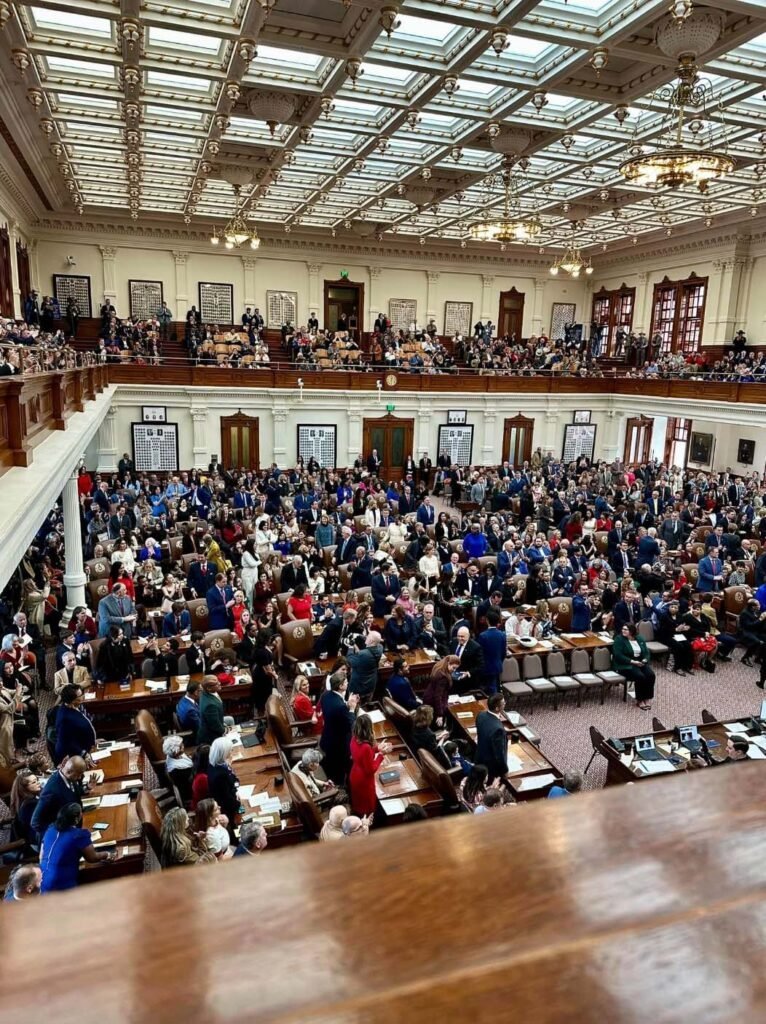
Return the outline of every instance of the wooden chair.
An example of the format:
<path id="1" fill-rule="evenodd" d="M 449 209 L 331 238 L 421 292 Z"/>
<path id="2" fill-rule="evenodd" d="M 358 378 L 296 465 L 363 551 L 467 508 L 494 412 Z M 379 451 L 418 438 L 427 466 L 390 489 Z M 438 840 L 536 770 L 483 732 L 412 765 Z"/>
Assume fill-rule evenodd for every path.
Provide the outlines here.
<path id="1" fill-rule="evenodd" d="M 608 531 L 596 531 L 594 534 L 594 540 L 597 551 L 600 556 L 605 557 L 608 550 Z"/>
<path id="2" fill-rule="evenodd" d="M 227 629 L 209 631 L 205 634 L 202 643 L 203 649 L 218 656 L 222 656 L 223 652 L 228 651 L 232 654 L 236 635 Z"/>
<path id="3" fill-rule="evenodd" d="M 688 585 L 694 590 L 696 587 L 699 576 L 698 565 L 693 562 L 691 563 L 685 563 L 681 566 L 686 577 Z"/>
<path id="4" fill-rule="evenodd" d="M 408 741 L 412 731 L 412 721 L 410 715 L 407 710 L 389 696 L 383 696 L 381 700 L 381 706 L 383 711 L 386 716 L 395 726 L 406 743 Z"/>
<path id="5" fill-rule="evenodd" d="M 209 613 L 207 603 L 204 598 L 197 598 L 187 601 L 186 606 L 190 616 L 192 631 L 200 631 L 207 634 L 209 628 Z"/>
<path id="6" fill-rule="evenodd" d="M 546 668 L 547 676 L 557 689 L 564 695 L 569 691 L 575 691 L 577 695 L 578 708 L 581 704 L 581 687 L 578 681 L 566 671 L 566 666 L 564 655 L 560 652 L 553 652 L 548 655 L 547 659 Z"/>
<path id="7" fill-rule="evenodd" d="M 137 797 L 136 806 L 136 812 L 142 827 L 143 834 L 156 857 L 159 862 L 161 859 L 161 840 L 162 816 L 158 802 L 152 794 L 140 789 Z"/>
<path id="8" fill-rule="evenodd" d="M 667 730 L 664 725 L 655 715 L 652 719 L 652 728 L 653 732 L 663 732 Z"/>
<path id="9" fill-rule="evenodd" d="M 571 628 L 572 616 L 572 598 L 567 596 L 555 596 L 548 599 L 548 604 L 555 621 L 556 629 L 563 632 L 569 632 Z"/>
<path id="10" fill-rule="evenodd" d="M 276 594 L 280 593 L 281 585 L 282 565 L 277 565 L 272 568 L 272 583 L 273 593 Z"/>
<path id="11" fill-rule="evenodd" d="M 98 607 L 99 601 L 109 593 L 107 582 L 107 578 L 100 578 L 87 583 L 88 600 L 90 608 L 95 611 Z"/>
<path id="12" fill-rule="evenodd" d="M 744 609 L 748 600 L 748 588 L 744 586 L 731 586 L 725 588 L 723 592 L 724 602 L 725 631 L 729 632 L 736 633 L 738 629 L 739 616 Z"/>
<path id="13" fill-rule="evenodd" d="M 287 617 L 287 607 L 290 596 L 290 593 L 276 593 L 275 598 L 281 622 L 286 623 L 289 621 Z"/>
<path id="14" fill-rule="evenodd" d="M 337 547 L 337 545 L 323 546 L 321 550 L 324 565 L 326 569 L 331 568 Z"/>
<path id="15" fill-rule="evenodd" d="M 718 722 L 719 718 L 711 713 L 708 709 L 703 709 L 701 713 L 702 720 L 703 724 L 713 724 Z"/>
<path id="16" fill-rule="evenodd" d="M 309 623 L 302 620 L 280 623 L 278 627 L 279 634 L 282 638 L 283 646 L 283 658 L 294 670 L 298 663 L 313 659 L 314 637 Z"/>
<path id="17" fill-rule="evenodd" d="M 188 554 L 182 554 L 181 559 L 184 572 L 188 577 L 189 570 L 194 561 L 201 560 L 201 555 L 197 553 L 192 553 Z"/>
<path id="18" fill-rule="evenodd" d="M 442 799 L 446 809 L 455 810 L 460 809 L 461 805 L 459 796 L 453 780 L 448 770 L 428 751 L 420 748 L 418 755 L 423 776 L 428 785 L 436 791 Z"/>
<path id="19" fill-rule="evenodd" d="M 290 721 L 281 698 L 275 694 L 271 694 L 267 699 L 265 708 L 267 723 L 278 745 L 283 751 L 298 750 L 315 747 L 318 739 L 314 735 L 296 740 L 293 731 L 294 727 L 310 727 L 312 722 L 299 723 Z"/>
<path id="20" fill-rule="evenodd" d="M 88 572 L 90 582 L 109 578 L 111 566 L 107 558 L 96 558 L 85 561 L 85 568 Z"/>
<path id="21" fill-rule="evenodd" d="M 167 791 L 172 791 L 172 785 L 166 770 L 165 757 L 162 747 L 163 737 L 155 718 L 148 710 L 142 708 L 137 712 L 135 722 L 136 737 L 139 745 L 153 769 L 162 787 Z M 166 796 L 167 792 L 161 795 Z"/>
<path id="22" fill-rule="evenodd" d="M 312 839 L 317 839 L 324 824 L 324 819 L 317 805 L 311 797 L 302 779 L 291 772 L 287 772 L 285 777 L 294 810 L 307 833 Z"/>
<path id="23" fill-rule="evenodd" d="M 590 767 L 597 754 L 603 754 L 605 739 L 602 733 L 594 726 L 590 726 L 589 731 L 593 752 L 584 770 L 583 774 L 587 774 Z"/>
<path id="24" fill-rule="evenodd" d="M 558 689 L 552 681 L 543 675 L 542 663 L 539 655 L 533 654 L 523 655 L 522 664 L 522 675 L 525 683 L 535 695 L 542 696 L 548 693 L 553 694 L 554 704 L 554 710 L 558 710 Z"/>

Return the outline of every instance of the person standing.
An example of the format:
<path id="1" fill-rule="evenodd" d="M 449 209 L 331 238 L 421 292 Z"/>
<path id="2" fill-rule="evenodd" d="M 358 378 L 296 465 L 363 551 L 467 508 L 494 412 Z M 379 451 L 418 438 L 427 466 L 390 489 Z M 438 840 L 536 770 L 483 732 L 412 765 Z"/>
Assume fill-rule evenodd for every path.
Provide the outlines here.
<path id="1" fill-rule="evenodd" d="M 69 296 L 66 305 L 66 317 L 69 327 L 69 333 L 71 338 L 76 339 L 77 335 L 78 325 L 81 314 L 80 308 L 76 300 L 73 296 Z"/>
<path id="2" fill-rule="evenodd" d="M 375 746 L 371 718 L 363 713 L 354 722 L 350 744 L 350 751 L 352 766 L 349 777 L 349 785 L 353 812 L 361 817 L 374 814 L 376 804 L 375 776 L 385 757 L 393 749 L 391 743 L 384 741 L 379 742 Z"/>
<path id="3" fill-rule="evenodd" d="M 77 886 L 79 877 L 79 865 L 81 857 L 93 864 L 116 860 L 119 855 L 117 850 L 106 852 L 98 851 L 93 847 L 90 830 L 82 828 L 82 809 L 79 803 L 70 803 L 60 810 L 54 823 L 47 828 L 43 837 L 40 854 L 40 866 L 42 873 L 41 892 L 64 891 Z"/>
<path id="4" fill-rule="evenodd" d="M 353 693 L 348 699 L 348 704 L 345 698 L 348 688 L 347 671 L 343 668 L 334 673 L 330 680 L 330 689 L 324 693 L 321 699 L 321 710 L 323 718 L 323 728 L 319 743 L 320 748 L 324 754 L 324 768 L 327 776 L 340 786 L 344 784 L 349 767 L 351 735 L 360 698 Z"/>
<path id="5" fill-rule="evenodd" d="M 169 328 L 172 321 L 172 312 L 165 301 L 163 301 L 161 307 L 157 313 L 157 319 L 159 323 L 160 331 L 160 338 L 165 341 L 168 339 L 169 333 Z"/>
<path id="6" fill-rule="evenodd" d="M 484 690 L 489 694 L 498 692 L 507 646 L 505 631 L 500 628 L 501 614 L 497 607 L 490 607 L 486 614 L 488 628 L 479 635 L 477 641 L 483 653 Z"/>
<path id="7" fill-rule="evenodd" d="M 507 738 L 504 723 L 504 697 L 500 694 L 494 694 L 489 698 L 487 710 L 479 713 L 476 719 L 476 750 L 475 763 L 483 765 L 487 768 L 489 781 L 502 780 L 507 773 Z"/>

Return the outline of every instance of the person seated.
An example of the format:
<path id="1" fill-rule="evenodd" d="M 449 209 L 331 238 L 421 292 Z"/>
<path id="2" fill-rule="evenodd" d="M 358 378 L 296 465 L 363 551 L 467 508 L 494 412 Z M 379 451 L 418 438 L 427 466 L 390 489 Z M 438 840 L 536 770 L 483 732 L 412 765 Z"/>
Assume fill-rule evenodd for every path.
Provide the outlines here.
<path id="1" fill-rule="evenodd" d="M 174 807 L 167 811 L 162 822 L 160 838 L 160 865 L 164 869 L 195 864 L 200 862 L 200 852 L 193 839 L 189 823 L 189 816 L 186 810 L 180 807 Z"/>
<path id="2" fill-rule="evenodd" d="M 441 766 L 448 770 L 452 767 L 449 759 L 440 745 L 431 726 L 434 719 L 434 711 L 431 706 L 423 704 L 411 713 L 412 727 L 410 738 L 410 746 L 415 755 L 420 749 L 425 749 L 434 756 Z"/>
<path id="3" fill-rule="evenodd" d="M 229 820 L 222 812 L 220 806 L 214 798 L 209 797 L 199 802 L 196 809 L 195 830 L 201 839 L 203 847 L 219 860 L 227 860 L 234 856 L 234 852 L 230 845 Z"/>
<path id="4" fill-rule="evenodd" d="M 239 843 L 232 856 L 256 856 L 266 849 L 268 842 L 268 835 L 264 826 L 257 822 L 246 822 L 241 825 L 240 830 Z"/>
<path id="5" fill-rule="evenodd" d="M 582 789 L 583 781 L 583 777 L 581 773 L 577 772 L 569 772 L 565 774 L 561 784 L 556 784 L 552 786 L 548 793 L 547 798 L 549 799 L 565 797 L 578 792 Z"/>
<path id="6" fill-rule="evenodd" d="M 415 694 L 409 679 L 409 667 L 403 657 L 398 656 L 393 659 L 393 672 L 388 681 L 387 687 L 389 694 L 394 701 L 409 712 L 414 711 L 422 702 Z"/>
<path id="7" fill-rule="evenodd" d="M 176 734 L 164 738 L 162 748 L 166 758 L 165 767 L 168 777 L 176 788 L 183 804 L 190 802 L 192 795 L 192 786 L 194 767 L 191 759 L 184 751 L 184 745 L 183 738 Z"/>
<path id="8" fill-rule="evenodd" d="M 403 607 L 394 604 L 390 618 L 386 622 L 383 633 L 387 649 L 391 651 L 405 652 L 415 647 L 415 632 L 413 620 L 406 613 Z"/>
<path id="9" fill-rule="evenodd" d="M 49 826 L 43 836 L 40 852 L 40 868 L 42 872 L 41 892 L 62 891 L 76 887 L 79 881 L 79 869 L 81 857 L 92 864 L 116 861 L 120 855 L 117 849 L 107 852 L 94 850 L 90 829 L 82 828 L 83 811 L 79 803 L 73 802 L 61 808 L 54 823 Z"/>
<path id="10" fill-rule="evenodd" d="M 291 773 L 302 780 L 310 796 L 317 802 L 335 797 L 337 790 L 334 783 L 324 777 L 320 770 L 320 766 L 324 756 L 321 750 L 310 748 L 303 751 L 300 760 L 291 768 Z"/>

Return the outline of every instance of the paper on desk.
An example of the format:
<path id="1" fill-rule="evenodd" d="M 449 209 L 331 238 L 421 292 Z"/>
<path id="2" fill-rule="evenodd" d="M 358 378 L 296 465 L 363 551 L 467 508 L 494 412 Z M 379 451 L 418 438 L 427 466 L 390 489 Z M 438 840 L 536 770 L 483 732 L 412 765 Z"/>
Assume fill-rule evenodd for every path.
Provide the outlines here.
<path id="1" fill-rule="evenodd" d="M 83 695 L 83 700 L 91 700 L 95 699 L 97 695 L 94 690 L 86 690 Z"/>
<path id="2" fill-rule="evenodd" d="M 729 723 L 725 725 L 726 732 L 730 734 L 744 733 L 748 731 L 748 726 L 743 723 L 739 722 Z"/>
<path id="3" fill-rule="evenodd" d="M 766 749 L 766 735 L 761 735 L 755 737 L 749 738 L 751 743 L 756 745 L 762 749 Z"/>
<path id="4" fill-rule="evenodd" d="M 586 634 L 579 632 L 575 633 L 563 633 L 561 634 L 564 639 L 584 638 Z"/>
<path id="5" fill-rule="evenodd" d="M 92 752 L 90 756 L 92 761 L 97 762 L 104 759 L 111 757 L 111 749 L 103 749 Z"/>
<path id="6" fill-rule="evenodd" d="M 629 767 L 631 766 L 633 761 L 633 757 L 632 753 L 623 753 L 619 755 L 620 761 L 624 766 Z"/>
<path id="7" fill-rule="evenodd" d="M 551 640 L 543 639 L 538 640 L 538 645 L 546 649 L 552 649 L 554 645 Z"/>
<path id="8" fill-rule="evenodd" d="M 101 807 L 114 807 L 124 805 L 130 803 L 130 797 L 128 793 L 122 793 L 118 794 L 107 794 L 102 797 L 101 803 Z"/>
<path id="9" fill-rule="evenodd" d="M 281 813 L 281 800 L 277 797 L 269 797 L 267 793 L 261 793 L 250 797 L 249 802 L 250 806 L 258 809 L 258 812 L 264 814 L 276 813 Z"/>
<path id="10" fill-rule="evenodd" d="M 456 717 L 459 719 L 473 719 L 473 712 L 456 712 Z"/>
<path id="11" fill-rule="evenodd" d="M 377 724 L 386 721 L 386 716 L 380 709 L 374 709 L 369 711 L 365 712 L 369 718 L 372 724 Z"/>
<path id="12" fill-rule="evenodd" d="M 551 774 L 542 774 L 544 775 L 526 777 L 520 780 L 518 787 L 519 791 L 530 791 L 539 789 L 554 783 L 556 779 L 555 775 Z"/>
<path id="13" fill-rule="evenodd" d="M 678 633 L 676 633 L 678 634 L 674 634 L 672 639 L 677 642 L 684 641 L 688 638 L 683 634 Z"/>
<path id="14" fill-rule="evenodd" d="M 748 749 L 747 755 L 749 759 L 766 759 L 766 752 L 758 745 L 751 745 Z"/>
<path id="15" fill-rule="evenodd" d="M 505 715 L 507 719 L 511 725 L 516 726 L 520 725 L 522 716 L 518 712 L 512 711 L 506 711 Z"/>
<path id="16" fill-rule="evenodd" d="M 638 761 L 636 767 L 641 769 L 644 774 L 652 775 L 671 772 L 675 771 L 675 766 L 667 760 L 654 760 L 650 761 Z"/>
<path id="17" fill-rule="evenodd" d="M 611 642 L 613 639 L 611 635 L 607 632 L 598 632 L 598 637 L 602 640 Z"/>
<path id="18" fill-rule="evenodd" d="M 187 688 L 188 684 L 188 680 L 181 681 L 177 679 L 176 692 L 185 692 Z"/>
<path id="19" fill-rule="evenodd" d="M 507 758 L 507 767 L 509 773 L 517 772 L 523 768 L 523 762 L 515 754 L 508 753 Z"/>
<path id="20" fill-rule="evenodd" d="M 121 789 L 126 790 L 136 788 L 143 788 L 143 780 L 140 778 L 133 778 L 121 782 Z"/>
<path id="21" fill-rule="evenodd" d="M 151 692 L 161 692 L 167 690 L 167 683 L 161 681 L 145 680 L 145 688 Z"/>
<path id="22" fill-rule="evenodd" d="M 521 726 L 519 730 L 521 735 L 526 739 L 531 742 L 535 743 L 539 743 L 539 739 L 535 733 L 529 728 L 525 726 Z"/>
<path id="23" fill-rule="evenodd" d="M 239 786 L 237 792 L 240 801 L 245 801 L 243 800 L 248 799 L 252 796 L 254 789 L 254 784 L 248 784 L 250 785 Z"/>
<path id="24" fill-rule="evenodd" d="M 406 806 L 403 800 L 399 798 L 388 798 L 380 801 L 380 804 L 385 814 L 388 815 L 403 814 L 405 810 Z"/>
<path id="25" fill-rule="evenodd" d="M 113 752 L 125 749 L 130 749 L 133 744 L 129 741 L 120 741 L 112 744 L 109 749 Z"/>
<path id="26" fill-rule="evenodd" d="M 98 842 L 101 838 L 102 833 L 97 830 L 91 832 L 91 842 L 94 843 Z"/>

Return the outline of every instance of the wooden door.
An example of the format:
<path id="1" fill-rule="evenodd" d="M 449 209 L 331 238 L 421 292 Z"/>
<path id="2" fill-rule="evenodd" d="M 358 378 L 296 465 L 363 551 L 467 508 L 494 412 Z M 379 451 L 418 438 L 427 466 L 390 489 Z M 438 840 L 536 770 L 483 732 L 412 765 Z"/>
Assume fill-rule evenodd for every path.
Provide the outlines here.
<path id="1" fill-rule="evenodd" d="M 20 296 L 21 310 L 23 316 L 24 304 L 27 298 L 31 293 L 31 287 L 28 249 L 17 241 L 16 246 L 16 254 Z"/>
<path id="2" fill-rule="evenodd" d="M 627 419 L 623 461 L 626 466 L 633 466 L 649 461 L 650 454 L 654 419 L 641 416 Z"/>
<path id="3" fill-rule="evenodd" d="M 353 282 L 343 278 L 336 281 L 324 281 L 324 328 L 334 331 L 338 329 L 338 322 L 342 313 L 346 315 L 349 325 L 349 331 L 358 343 L 360 339 L 360 333 L 363 329 L 362 321 L 364 305 L 364 284 L 359 282 Z"/>
<path id="4" fill-rule="evenodd" d="M 259 421 L 257 417 L 252 417 L 239 412 L 234 416 L 221 418 L 221 462 L 226 469 L 242 469 L 259 470 Z"/>
<path id="5" fill-rule="evenodd" d="M 413 454 L 414 420 L 399 418 L 389 414 L 384 417 L 375 419 L 365 419 L 363 423 L 363 456 L 365 460 L 376 450 L 383 463 L 380 472 L 381 479 L 401 479 L 406 458 Z"/>
<path id="6" fill-rule="evenodd" d="M 523 463 L 531 460 L 534 419 L 519 414 L 515 417 L 505 419 L 504 424 L 503 446 L 502 451 L 502 461 L 508 460 L 512 468 L 521 468 Z"/>
<path id="7" fill-rule="evenodd" d="M 498 318 L 497 335 L 502 338 L 507 335 L 510 337 L 515 335 L 516 340 L 520 341 L 522 337 L 522 331 L 525 295 L 514 288 L 500 294 L 500 305 Z"/>

